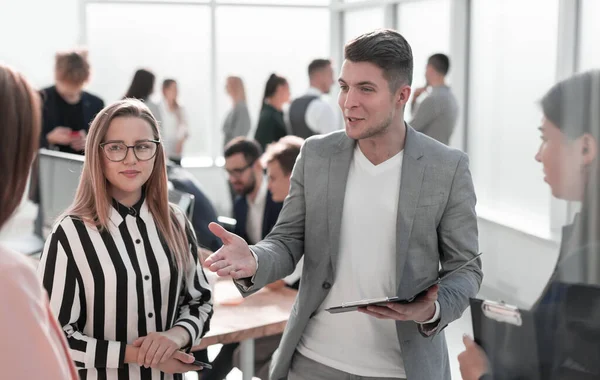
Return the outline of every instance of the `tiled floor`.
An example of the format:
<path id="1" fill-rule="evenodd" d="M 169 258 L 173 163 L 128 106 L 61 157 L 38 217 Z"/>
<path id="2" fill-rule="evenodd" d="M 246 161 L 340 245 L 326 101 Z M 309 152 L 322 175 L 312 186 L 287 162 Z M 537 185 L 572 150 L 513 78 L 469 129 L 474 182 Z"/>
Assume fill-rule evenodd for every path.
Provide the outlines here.
<path id="1" fill-rule="evenodd" d="M 463 350 L 462 337 L 463 333 L 472 334 L 471 322 L 469 309 L 467 309 L 462 318 L 456 321 L 446 328 L 445 332 L 451 361 L 452 375 L 452 379 L 457 380 L 461 379 L 458 365 L 457 356 Z M 22 235 L 25 236 L 31 232 L 33 220 L 36 212 L 36 207 L 26 202 L 19 211 L 2 232 L 0 236 L 0 243 L 9 239 L 14 239 Z M 242 380 L 241 372 L 237 369 L 235 369 L 228 375 L 227 380 Z M 209 357 L 212 359 L 218 352 L 219 347 L 213 347 L 209 349 Z M 197 380 L 197 376 L 194 372 L 186 376 L 186 380 Z"/>

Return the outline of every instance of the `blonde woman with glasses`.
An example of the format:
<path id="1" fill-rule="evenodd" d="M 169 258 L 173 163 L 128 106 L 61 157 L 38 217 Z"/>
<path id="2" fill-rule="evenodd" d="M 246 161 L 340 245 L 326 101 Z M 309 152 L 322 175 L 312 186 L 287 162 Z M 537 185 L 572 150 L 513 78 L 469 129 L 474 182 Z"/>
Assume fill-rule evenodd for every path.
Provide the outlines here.
<path id="1" fill-rule="evenodd" d="M 181 211 L 168 203 L 165 157 L 156 121 L 146 106 L 138 100 L 126 99 L 104 108 L 93 121 L 88 135 L 84 168 L 73 204 L 57 222 L 46 244 L 39 268 L 39 274 L 50 296 L 50 303 L 67 337 L 81 379 L 182 379 L 182 373 L 201 369 L 190 354 L 181 351 L 195 345 L 207 330 L 212 312 L 211 292 L 197 256 L 197 243 L 189 223 Z"/>

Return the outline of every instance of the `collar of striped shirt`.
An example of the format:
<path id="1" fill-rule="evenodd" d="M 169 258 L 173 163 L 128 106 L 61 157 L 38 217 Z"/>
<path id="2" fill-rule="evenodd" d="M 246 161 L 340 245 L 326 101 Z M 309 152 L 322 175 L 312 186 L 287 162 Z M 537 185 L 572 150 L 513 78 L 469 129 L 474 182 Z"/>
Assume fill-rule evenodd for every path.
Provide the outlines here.
<path id="1" fill-rule="evenodd" d="M 123 222 L 128 215 L 135 217 L 140 217 L 144 220 L 149 214 L 149 212 L 145 200 L 145 193 L 143 190 L 142 196 L 138 202 L 131 207 L 126 206 L 120 203 L 114 199 L 112 201 L 112 207 L 110 219 L 117 227 Z"/>

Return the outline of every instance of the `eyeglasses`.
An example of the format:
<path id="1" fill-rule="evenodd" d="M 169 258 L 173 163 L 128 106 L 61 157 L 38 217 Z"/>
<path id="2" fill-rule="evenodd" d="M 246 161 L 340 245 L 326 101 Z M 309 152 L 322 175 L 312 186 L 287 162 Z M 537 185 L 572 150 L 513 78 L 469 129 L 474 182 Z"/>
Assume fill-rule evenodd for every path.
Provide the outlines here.
<path id="1" fill-rule="evenodd" d="M 239 178 L 246 170 L 250 168 L 254 165 L 254 161 L 252 162 L 246 166 L 241 168 L 229 169 L 225 169 L 229 176 L 236 178 Z"/>
<path id="2" fill-rule="evenodd" d="M 143 141 L 138 141 L 134 146 L 127 146 L 124 142 L 118 141 L 111 141 L 100 144 L 100 146 L 104 152 L 108 160 L 115 162 L 120 162 L 126 159 L 130 147 L 138 161 L 147 161 L 151 159 L 156 155 L 160 141 L 154 140 L 145 140 Z"/>

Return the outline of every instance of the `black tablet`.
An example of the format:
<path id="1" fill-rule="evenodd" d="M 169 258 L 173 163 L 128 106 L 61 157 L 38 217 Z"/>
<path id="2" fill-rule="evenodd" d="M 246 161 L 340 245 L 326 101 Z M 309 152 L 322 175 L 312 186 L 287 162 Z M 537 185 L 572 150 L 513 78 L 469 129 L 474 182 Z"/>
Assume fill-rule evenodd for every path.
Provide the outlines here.
<path id="1" fill-rule="evenodd" d="M 382 306 L 390 302 L 399 303 L 410 303 L 420 296 L 426 294 L 427 290 L 433 286 L 439 284 L 449 277 L 477 259 L 483 253 L 479 253 L 458 267 L 451 271 L 444 274 L 434 281 L 423 287 L 411 297 L 406 299 L 402 299 L 398 297 L 385 297 L 369 299 L 365 299 L 357 301 L 344 303 L 341 305 L 328 308 L 325 310 L 331 313 L 340 313 L 354 311 L 361 307 L 374 306 Z"/>

